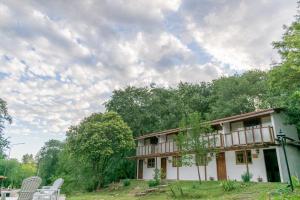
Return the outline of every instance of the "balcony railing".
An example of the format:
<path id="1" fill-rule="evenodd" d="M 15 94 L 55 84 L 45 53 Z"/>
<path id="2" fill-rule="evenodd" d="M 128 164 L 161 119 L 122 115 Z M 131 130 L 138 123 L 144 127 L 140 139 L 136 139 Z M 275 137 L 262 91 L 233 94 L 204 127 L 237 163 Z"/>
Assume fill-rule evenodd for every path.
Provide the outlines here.
<path id="1" fill-rule="evenodd" d="M 208 148 L 227 148 L 243 146 L 271 144 L 275 143 L 273 127 L 269 126 L 268 127 L 250 128 L 246 128 L 242 130 L 232 132 L 223 134 L 224 133 L 216 133 L 208 134 L 202 137 L 202 140 L 205 140 Z M 167 142 L 159 143 L 155 145 L 150 145 L 138 146 L 136 150 L 136 156 L 142 156 L 160 154 L 165 154 L 179 151 L 177 147 L 176 142 L 172 141 Z"/>

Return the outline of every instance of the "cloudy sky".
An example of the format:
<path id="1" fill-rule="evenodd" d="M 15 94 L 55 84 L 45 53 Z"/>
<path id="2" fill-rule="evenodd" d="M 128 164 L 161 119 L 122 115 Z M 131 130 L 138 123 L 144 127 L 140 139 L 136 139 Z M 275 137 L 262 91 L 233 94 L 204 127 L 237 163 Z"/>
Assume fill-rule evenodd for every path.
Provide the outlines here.
<path id="1" fill-rule="evenodd" d="M 225 75 L 242 72 L 249 69 L 269 69 L 271 63 L 279 59 L 271 45 L 272 41 L 279 40 L 283 32 L 282 25 L 291 23 L 296 12 L 296 0 L 218 0 L 128 0 L 76 1 L 72 0 L 58 1 L 36 1 L 0 0 L 0 97 L 7 101 L 10 114 L 13 118 L 13 124 L 7 126 L 5 133 L 12 143 L 25 142 L 24 145 L 15 146 L 12 150 L 12 157 L 20 158 L 25 153 L 36 153 L 44 142 L 52 138 L 63 140 L 67 128 L 92 112 L 104 111 L 103 103 L 110 97 L 112 90 L 131 85 L 141 86 L 154 82 L 160 85 L 171 86 L 181 81 L 189 81 L 193 82 L 206 81 Z"/>

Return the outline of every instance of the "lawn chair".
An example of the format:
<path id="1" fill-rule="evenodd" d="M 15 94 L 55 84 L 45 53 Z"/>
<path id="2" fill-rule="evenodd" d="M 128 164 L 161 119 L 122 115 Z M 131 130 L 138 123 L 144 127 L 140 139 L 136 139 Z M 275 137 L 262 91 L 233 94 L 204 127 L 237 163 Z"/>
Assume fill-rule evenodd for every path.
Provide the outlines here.
<path id="1" fill-rule="evenodd" d="M 37 190 L 37 191 L 34 195 L 34 200 L 58 200 L 59 198 L 60 193 L 60 189 L 64 181 L 61 177 L 54 182 L 52 186 L 43 186 L 42 189 Z"/>
<path id="2" fill-rule="evenodd" d="M 14 198 L 10 197 L 6 198 L 6 194 L 12 192 L 6 191 L 1 192 L 1 200 L 14 200 L 12 199 L 21 200 L 32 200 L 34 194 L 40 185 L 42 181 L 40 177 L 30 177 L 23 180 L 21 188 L 18 193 L 20 195 L 16 198 Z"/>

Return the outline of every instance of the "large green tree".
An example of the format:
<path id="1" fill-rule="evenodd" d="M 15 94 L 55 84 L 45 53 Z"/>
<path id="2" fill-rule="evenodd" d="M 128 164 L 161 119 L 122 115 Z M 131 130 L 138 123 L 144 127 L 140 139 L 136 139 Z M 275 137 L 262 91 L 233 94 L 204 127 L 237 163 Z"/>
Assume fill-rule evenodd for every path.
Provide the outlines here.
<path id="1" fill-rule="evenodd" d="M 7 105 L 7 104 L 4 100 L 0 98 L 0 158 L 3 158 L 5 155 L 4 151 L 8 146 L 9 145 L 9 141 L 5 138 L 4 138 L 3 134 L 3 130 L 6 122 L 11 123 L 12 121 L 12 119 L 8 112 Z"/>
<path id="2" fill-rule="evenodd" d="M 280 107 L 284 108 L 287 112 L 288 116 L 288 122 L 297 125 L 298 133 L 300 133 L 300 18 L 298 15 L 295 20 L 289 27 L 284 25 L 285 32 L 283 36 L 281 41 L 275 42 L 273 44 L 274 48 L 277 49 L 281 57 L 281 62 L 275 66 L 273 68 L 269 73 L 268 79 L 270 88 L 270 94 L 269 103 L 274 107 Z"/>
<path id="3" fill-rule="evenodd" d="M 209 119 L 215 119 L 232 115 L 244 113 L 248 112 L 253 111 L 257 108 L 263 108 L 267 106 L 264 102 L 266 98 L 265 95 L 268 91 L 267 86 L 267 76 L 266 72 L 256 70 L 254 71 L 248 71 L 242 74 L 237 74 L 232 76 L 226 77 L 222 77 L 218 79 L 213 81 L 212 86 L 212 93 L 210 101 L 210 108 Z"/>
<path id="4" fill-rule="evenodd" d="M 67 137 L 66 144 L 69 151 L 73 157 L 76 156 L 81 162 L 86 163 L 91 166 L 92 177 L 88 177 L 94 182 L 94 189 L 102 187 L 106 182 L 110 180 L 112 171 L 115 177 L 118 173 L 120 178 L 125 178 L 127 169 L 126 166 L 128 161 L 125 158 L 134 147 L 134 142 L 131 130 L 118 114 L 111 112 L 105 113 L 96 113 L 84 119 L 79 125 L 70 127 L 67 133 Z"/>
<path id="5" fill-rule="evenodd" d="M 54 180 L 52 180 L 58 166 L 57 164 L 59 157 L 59 153 L 63 150 L 63 146 L 64 146 L 63 142 L 56 140 L 49 140 L 49 141 L 45 143 L 45 144 L 38 153 L 36 157 L 38 168 L 38 175 L 43 179 L 43 183 L 45 184 L 49 184 Z"/>
<path id="6" fill-rule="evenodd" d="M 181 119 L 190 113 L 196 111 L 200 113 L 207 113 L 209 109 L 209 103 L 210 89 L 211 87 L 209 83 L 192 84 L 188 83 L 179 83 L 178 87 L 174 88 L 165 88 L 152 85 L 148 87 L 139 88 L 135 87 L 128 87 L 124 89 L 114 91 L 112 97 L 105 105 L 107 110 L 116 112 L 121 115 L 125 122 L 129 125 L 133 132 L 134 136 L 137 136 L 144 133 L 168 129 L 173 128 L 177 128 Z"/>

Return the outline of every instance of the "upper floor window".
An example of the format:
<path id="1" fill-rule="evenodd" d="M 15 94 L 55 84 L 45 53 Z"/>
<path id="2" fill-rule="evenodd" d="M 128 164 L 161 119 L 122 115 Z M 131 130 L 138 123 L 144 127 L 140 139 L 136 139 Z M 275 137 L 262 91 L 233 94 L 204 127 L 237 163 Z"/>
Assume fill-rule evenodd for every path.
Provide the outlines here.
<path id="1" fill-rule="evenodd" d="M 261 119 L 259 118 L 253 118 L 255 119 L 246 120 L 242 123 L 244 123 L 244 127 L 247 127 L 245 128 L 249 127 L 253 127 L 261 125 Z"/>
<path id="2" fill-rule="evenodd" d="M 155 166 L 155 159 L 153 158 L 149 158 L 147 161 L 147 168 L 154 168 Z"/>
<path id="3" fill-rule="evenodd" d="M 144 139 L 144 145 L 154 145 L 158 144 L 158 138 L 156 137 L 150 137 L 152 138 L 148 138 Z"/>
<path id="4" fill-rule="evenodd" d="M 244 151 L 237 151 L 235 152 L 236 156 L 236 164 L 245 164 L 246 162 L 246 158 L 248 162 L 248 163 L 252 163 L 252 159 L 251 150 L 247 150 L 246 152 L 246 156 Z"/>

